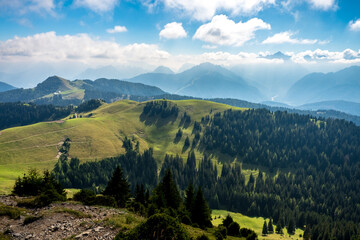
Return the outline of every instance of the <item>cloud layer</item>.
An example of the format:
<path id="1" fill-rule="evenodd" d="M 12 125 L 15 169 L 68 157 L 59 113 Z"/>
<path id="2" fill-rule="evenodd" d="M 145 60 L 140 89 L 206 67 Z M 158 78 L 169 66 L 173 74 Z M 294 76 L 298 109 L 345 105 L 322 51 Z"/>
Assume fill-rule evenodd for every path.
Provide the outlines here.
<path id="1" fill-rule="evenodd" d="M 119 0 L 75 0 L 74 3 L 75 6 L 88 8 L 93 11 L 96 12 L 101 13 L 105 12 L 112 11 L 119 2 Z M 37 0 L 40 1 L 42 0 Z"/>
<path id="2" fill-rule="evenodd" d="M 218 15 L 213 17 L 210 23 L 204 24 L 198 28 L 193 38 L 207 42 L 219 45 L 236 46 L 242 46 L 246 42 L 254 38 L 255 34 L 255 31 L 263 29 L 271 29 L 270 24 L 266 23 L 260 19 L 256 18 L 252 18 L 246 22 L 240 22 L 236 23 L 224 15 Z"/>
<path id="3" fill-rule="evenodd" d="M 160 31 L 159 36 L 161 38 L 169 39 L 173 39 L 186 38 L 187 36 L 187 34 L 182 25 L 182 23 L 173 22 L 165 25 L 163 30 Z"/>
<path id="4" fill-rule="evenodd" d="M 282 32 L 269 37 L 262 42 L 264 44 L 282 44 L 286 43 L 297 44 L 314 44 L 319 42 L 318 40 L 314 39 L 299 39 L 293 38 L 291 37 L 295 34 L 289 31 L 285 31 L 287 32 Z"/>
<path id="5" fill-rule="evenodd" d="M 285 59 L 267 58 L 272 53 L 258 53 L 240 52 L 236 54 L 222 51 L 212 51 L 201 54 L 188 55 L 188 54 L 173 55 L 165 51 L 160 49 L 157 45 L 140 43 L 127 45 L 123 46 L 113 41 L 107 41 L 93 38 L 86 34 L 68 35 L 58 35 L 54 32 L 48 32 L 26 37 L 17 37 L 0 43 L 0 63 L 10 64 L 11 63 L 37 63 L 45 62 L 58 64 L 64 62 L 82 63 L 93 66 L 97 66 L 107 64 L 116 64 L 136 66 L 155 66 L 164 65 L 175 69 L 180 68 L 184 63 L 193 64 L 199 64 L 203 62 L 209 62 L 222 65 L 253 64 L 283 64 Z M 312 51 L 310 50 L 296 53 L 286 52 L 292 62 L 302 64 L 327 63 L 334 63 L 351 64 L 360 63 L 360 50 L 355 51 L 350 49 L 338 52 L 319 49 Z"/>
<path id="6" fill-rule="evenodd" d="M 233 15 L 243 15 L 256 14 L 264 8 L 269 6 L 275 4 L 275 0 L 213 0 L 160 0 L 155 2 L 155 4 L 159 2 L 163 3 L 167 8 L 179 10 L 197 20 L 203 21 L 210 20 L 220 10 L 224 10 L 229 12 Z"/>

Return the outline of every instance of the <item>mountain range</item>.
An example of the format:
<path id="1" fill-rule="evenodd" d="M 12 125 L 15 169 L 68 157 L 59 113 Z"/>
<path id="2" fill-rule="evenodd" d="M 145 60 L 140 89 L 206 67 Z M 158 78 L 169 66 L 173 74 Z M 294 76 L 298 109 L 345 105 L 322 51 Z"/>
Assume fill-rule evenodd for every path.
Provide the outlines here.
<path id="1" fill-rule="evenodd" d="M 317 102 L 340 100 L 344 101 L 360 103 L 360 66 L 351 66 L 353 67 L 346 68 L 337 72 L 324 74 L 325 73 L 312 73 L 305 76 L 298 81 L 293 85 L 290 88 L 286 94 L 284 100 L 291 105 L 299 105 Z"/>
<path id="2" fill-rule="evenodd" d="M 8 91 L 14 89 L 15 89 L 15 87 L 6 83 L 2 82 L 0 82 L 0 92 L 3 92 Z"/>
<path id="3" fill-rule="evenodd" d="M 203 98 L 226 98 L 224 97 L 234 98 L 257 102 L 261 100 L 263 97 L 258 89 L 250 84 L 242 78 L 234 73 L 220 66 L 214 65 L 210 63 L 204 63 L 183 72 L 175 74 L 169 73 L 160 73 L 156 72 L 144 74 L 125 80 L 131 82 L 137 82 L 158 87 L 169 93 L 182 95 L 193 96 Z"/>

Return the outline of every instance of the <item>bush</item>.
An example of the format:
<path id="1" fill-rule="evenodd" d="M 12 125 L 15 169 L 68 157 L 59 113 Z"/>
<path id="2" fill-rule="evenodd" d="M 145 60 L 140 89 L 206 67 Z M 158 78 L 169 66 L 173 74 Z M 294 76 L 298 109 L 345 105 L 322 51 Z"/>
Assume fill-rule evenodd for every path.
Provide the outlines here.
<path id="1" fill-rule="evenodd" d="M 89 203 L 93 202 L 96 195 L 92 190 L 86 189 L 82 189 L 81 191 L 74 194 L 73 199 L 74 201 L 78 201 L 89 205 Z"/>
<path id="2" fill-rule="evenodd" d="M 17 195 L 20 196 L 36 196 L 40 194 L 43 187 L 43 179 L 40 175 L 38 171 L 35 169 L 29 169 L 28 174 L 24 174 L 22 178 L 18 177 L 16 181 L 12 192 Z"/>
<path id="3" fill-rule="evenodd" d="M 209 236 L 208 238 L 207 236 L 203 234 L 203 235 L 197 237 L 196 240 L 209 240 Z"/>
<path id="4" fill-rule="evenodd" d="M 184 215 L 181 220 L 182 223 L 188 225 L 190 225 L 191 227 L 192 223 L 192 222 L 189 216 L 188 215 Z"/>
<path id="5" fill-rule="evenodd" d="M 99 195 L 101 196 L 96 196 L 92 205 L 98 205 L 112 207 L 117 207 L 117 204 L 115 198 L 110 196 L 105 196 Z"/>
<path id="6" fill-rule="evenodd" d="M 58 201 L 66 201 L 66 197 L 65 196 L 60 194 L 54 189 L 49 189 L 47 190 L 36 197 L 31 199 L 26 199 L 19 202 L 18 201 L 18 206 L 29 208 L 39 208 L 47 206 L 53 202 Z"/>
<path id="7" fill-rule="evenodd" d="M 155 214 L 149 218 L 146 222 L 142 223 L 132 230 L 129 233 L 125 234 L 121 231 L 115 238 L 115 240 L 131 240 L 135 239 L 150 240 L 154 239 L 161 240 L 173 239 L 174 240 L 190 240 L 189 234 L 185 231 L 181 225 L 176 219 L 165 214 Z"/>
<path id="8" fill-rule="evenodd" d="M 226 227 L 225 227 L 221 225 L 219 225 L 215 232 L 215 236 L 217 240 L 219 236 L 220 238 L 219 234 L 223 237 L 220 239 L 225 239 L 227 236 L 227 231 Z"/>
<path id="9" fill-rule="evenodd" d="M 233 236 L 239 236 L 240 234 L 240 225 L 236 222 L 232 222 L 228 227 L 228 235 Z"/>

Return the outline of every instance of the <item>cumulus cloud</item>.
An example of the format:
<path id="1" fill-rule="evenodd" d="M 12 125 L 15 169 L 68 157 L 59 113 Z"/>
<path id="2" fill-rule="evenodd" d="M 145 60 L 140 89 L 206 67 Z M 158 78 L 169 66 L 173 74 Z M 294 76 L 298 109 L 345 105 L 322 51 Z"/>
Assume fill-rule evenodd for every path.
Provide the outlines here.
<path id="1" fill-rule="evenodd" d="M 269 37 L 262 42 L 264 44 L 281 44 L 285 43 L 298 44 L 314 44 L 319 42 L 318 40 L 314 39 L 299 39 L 293 38 L 291 37 L 295 34 L 294 33 L 288 31 L 284 32 L 278 33 L 270 37 Z M 320 42 L 323 44 L 326 42 Z"/>
<path id="2" fill-rule="evenodd" d="M 359 19 L 355 21 L 350 21 L 349 24 L 350 30 L 353 31 L 360 31 L 360 19 Z"/>
<path id="3" fill-rule="evenodd" d="M 114 28 L 105 30 L 107 31 L 107 32 L 112 34 L 115 33 L 127 32 L 127 28 L 124 26 L 114 26 Z"/>
<path id="4" fill-rule="evenodd" d="M 115 62 L 118 63 L 132 63 L 137 64 L 145 62 L 157 62 L 162 61 L 170 56 L 168 52 L 160 50 L 157 45 L 149 44 L 133 44 L 122 46 L 115 42 L 111 41 L 104 41 L 91 37 L 87 34 L 67 35 L 58 36 L 55 32 L 48 32 L 26 37 L 15 37 L 4 42 L 0 42 L 0 61 L 4 62 L 8 61 L 12 62 L 21 61 L 39 62 L 43 61 L 52 62 L 73 61 L 87 63 Z"/>
<path id="5" fill-rule="evenodd" d="M 117 4 L 118 4 L 119 0 L 75 0 L 74 3 L 75 6 L 80 7 L 84 7 L 89 9 L 95 12 L 100 13 L 111 11 L 112 11 Z M 38 0 L 40 1 L 42 0 Z"/>
<path id="6" fill-rule="evenodd" d="M 55 15 L 55 7 L 54 0 L 0 0 L 0 8 L 1 12 L 11 13 L 15 13 L 17 15 L 22 15 L 26 14 L 30 12 L 35 12 L 41 14 L 46 13 L 51 15 Z"/>
<path id="7" fill-rule="evenodd" d="M 336 63 L 349 64 L 360 63 L 360 50 L 357 52 L 353 50 L 349 49 L 347 49 L 341 52 L 342 51 L 333 51 L 318 49 L 317 49 L 313 51 L 309 50 L 297 53 L 292 55 L 292 61 L 296 63 L 312 63 L 312 64 L 324 62 L 331 63 Z"/>
<path id="8" fill-rule="evenodd" d="M 326 11 L 329 10 L 336 9 L 337 7 L 337 5 L 336 0 L 308 0 L 309 3 L 313 8 Z"/>
<path id="9" fill-rule="evenodd" d="M 198 39 L 207 42 L 220 45 L 237 46 L 241 46 L 246 42 L 254 38 L 255 34 L 255 31 L 263 29 L 271 29 L 270 24 L 266 23 L 260 19 L 256 18 L 253 18 L 244 23 L 240 21 L 241 22 L 236 23 L 224 15 L 218 15 L 213 17 L 212 21 L 199 27 L 192 39 Z"/>
<path id="10" fill-rule="evenodd" d="M 173 22 L 165 25 L 164 27 L 165 28 L 160 31 L 159 36 L 161 38 L 171 39 L 186 38 L 187 36 L 187 34 L 182 25 L 182 23 Z"/>
<path id="11" fill-rule="evenodd" d="M 275 4 L 275 0 L 216 0 L 157 0 L 150 4 L 148 0 L 142 0 L 143 3 L 151 9 L 153 9 L 155 4 L 163 3 L 167 8 L 172 9 L 178 10 L 188 15 L 197 20 L 203 21 L 210 20 L 217 12 L 222 10 L 229 12 L 234 15 L 243 15 L 256 14 L 267 6 Z"/>

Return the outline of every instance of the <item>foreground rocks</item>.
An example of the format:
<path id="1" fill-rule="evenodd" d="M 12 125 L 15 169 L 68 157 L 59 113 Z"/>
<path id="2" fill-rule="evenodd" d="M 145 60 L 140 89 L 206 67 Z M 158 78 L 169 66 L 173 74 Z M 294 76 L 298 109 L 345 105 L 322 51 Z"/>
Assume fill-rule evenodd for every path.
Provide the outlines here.
<path id="1" fill-rule="evenodd" d="M 116 215 L 127 214 L 123 210 L 103 207 L 87 206 L 74 202 L 67 202 L 63 203 L 54 203 L 46 207 L 38 209 L 23 209 L 20 218 L 16 219 L 11 219 L 7 216 L 0 216 L 0 232 L 12 239 L 42 239 L 46 240 L 59 239 L 95 239 L 99 240 L 104 239 L 113 239 L 119 230 L 109 223 L 108 219 Z M 0 205 L 5 205 L 15 207 L 17 198 L 10 196 L 0 196 Z"/>

